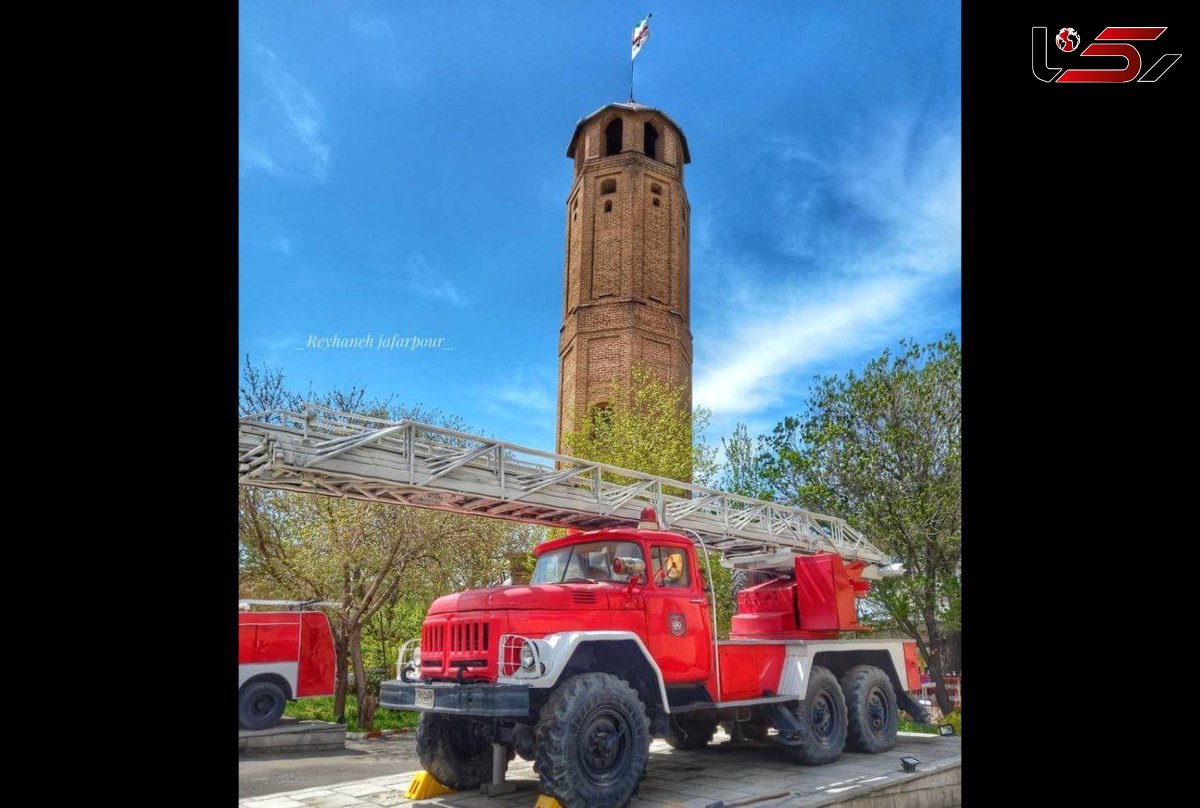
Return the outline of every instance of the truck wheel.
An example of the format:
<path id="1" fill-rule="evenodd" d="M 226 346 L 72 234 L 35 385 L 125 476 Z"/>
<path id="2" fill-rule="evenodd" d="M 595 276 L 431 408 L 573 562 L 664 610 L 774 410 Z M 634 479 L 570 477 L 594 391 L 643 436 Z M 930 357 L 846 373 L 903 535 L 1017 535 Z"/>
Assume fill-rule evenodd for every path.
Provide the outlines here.
<path id="1" fill-rule="evenodd" d="M 877 666 L 854 666 L 842 677 L 841 684 L 848 710 L 848 726 L 847 749 L 874 754 L 889 750 L 895 745 L 898 727 L 897 700 L 893 686 L 887 674 Z"/>
<path id="2" fill-rule="evenodd" d="M 711 742 L 717 726 L 716 721 L 672 715 L 669 720 L 669 733 L 664 740 L 673 748 L 683 750 L 692 750 L 703 749 Z"/>
<path id="3" fill-rule="evenodd" d="M 240 724 L 247 729 L 258 730 L 269 728 L 277 722 L 284 712 L 286 696 L 282 688 L 270 681 L 250 682 L 242 688 L 239 697 L 239 712 Z"/>
<path id="4" fill-rule="evenodd" d="M 738 594 L 742 589 L 749 585 L 749 575 L 745 570 L 735 569 L 731 576 L 731 594 L 735 601 Z"/>
<path id="5" fill-rule="evenodd" d="M 649 758 L 649 721 L 643 704 L 636 693 L 625 681 L 607 673 L 590 673 L 574 676 L 557 687 L 541 710 L 536 732 L 534 769 L 539 775 L 542 792 L 556 799 L 566 808 L 620 808 L 630 800 L 642 777 Z"/>
<path id="6" fill-rule="evenodd" d="M 848 728 L 847 707 L 841 688 L 836 677 L 826 667 L 814 666 L 811 670 L 805 700 L 788 706 L 803 727 L 801 734 L 802 744 L 786 747 L 791 757 L 798 762 L 809 765 L 823 765 L 834 761 L 840 756 L 845 746 Z"/>
<path id="7" fill-rule="evenodd" d="M 492 764 L 491 741 L 485 725 L 467 718 L 446 716 L 434 713 L 421 713 L 416 730 L 416 749 L 422 767 L 443 785 L 460 791 L 474 789 L 491 780 Z M 508 761 L 512 759 L 515 753 L 510 746 L 508 750 Z"/>

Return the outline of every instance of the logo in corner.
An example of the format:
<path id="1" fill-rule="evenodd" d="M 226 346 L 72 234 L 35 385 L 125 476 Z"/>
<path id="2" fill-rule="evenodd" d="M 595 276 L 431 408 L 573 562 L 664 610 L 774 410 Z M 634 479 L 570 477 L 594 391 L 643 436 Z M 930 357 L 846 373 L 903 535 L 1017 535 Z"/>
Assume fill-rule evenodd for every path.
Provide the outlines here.
<path id="1" fill-rule="evenodd" d="M 1075 28 L 1062 27 L 1054 37 L 1055 46 L 1066 55 L 1064 67 L 1050 65 L 1048 48 L 1049 28 L 1035 25 L 1032 29 L 1032 71 L 1036 79 L 1045 83 L 1155 83 L 1182 57 L 1180 53 L 1160 53 L 1150 67 L 1143 69 L 1143 52 L 1134 43 L 1154 43 L 1167 31 L 1167 27 L 1105 27 L 1090 44 L 1083 46 L 1081 36 Z M 1103 57 L 1105 67 L 1090 67 L 1095 57 Z M 1142 45 L 1153 59 L 1155 45 Z M 1124 66 L 1114 66 L 1113 58 L 1124 60 Z"/>
<path id="2" fill-rule="evenodd" d="M 683 636 L 686 632 L 686 623 L 685 616 L 681 613 L 670 613 L 668 620 L 668 629 L 671 634 L 677 636 Z"/>
<path id="3" fill-rule="evenodd" d="M 1074 28 L 1062 28 L 1058 33 L 1056 37 L 1056 45 L 1061 51 L 1068 52 L 1073 52 L 1079 47 L 1080 41 L 1080 37 Z"/>

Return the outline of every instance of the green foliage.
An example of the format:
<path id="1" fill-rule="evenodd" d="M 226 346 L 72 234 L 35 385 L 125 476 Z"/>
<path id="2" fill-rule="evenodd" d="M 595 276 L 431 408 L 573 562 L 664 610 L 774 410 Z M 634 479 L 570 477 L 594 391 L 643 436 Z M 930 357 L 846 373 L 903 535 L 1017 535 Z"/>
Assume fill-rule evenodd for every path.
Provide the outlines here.
<path id="1" fill-rule="evenodd" d="M 732 435 L 728 438 L 722 438 L 725 460 L 719 486 L 722 490 L 757 499 L 773 499 L 773 493 L 767 478 L 767 471 L 765 455 L 767 448 L 765 438 L 759 437 L 756 445 L 749 435 L 747 425 L 738 422 Z"/>
<path id="2" fill-rule="evenodd" d="M 936 724 L 918 724 L 901 716 L 899 721 L 898 730 L 906 732 L 912 732 L 937 735 L 939 732 Z M 953 725 L 956 735 L 961 736 L 961 711 L 955 710 L 945 715 L 938 723 Z"/>
<path id="3" fill-rule="evenodd" d="M 901 716 L 898 722 L 898 731 L 934 735 L 938 734 L 936 726 L 927 725 L 914 722 Z"/>
<path id="4" fill-rule="evenodd" d="M 641 364 L 632 369 L 632 383 L 627 386 L 616 380 L 612 382 L 607 406 L 591 406 L 580 428 L 562 436 L 566 453 L 583 458 L 645 473 L 704 484 L 713 477 L 718 467 L 715 448 L 704 443 L 703 434 L 711 419 L 711 413 L 703 408 L 689 411 L 687 386 L 663 383 L 654 372 Z"/>
<path id="5" fill-rule="evenodd" d="M 939 679 L 944 638 L 957 629 L 960 620 L 961 494 L 961 348 L 952 334 L 942 340 L 925 346 L 906 339 L 895 354 L 887 350 L 861 371 L 818 378 L 809 396 L 808 410 L 803 417 L 788 417 L 760 441 L 757 455 L 750 450 L 748 434 L 739 429 L 727 443 L 726 479 L 739 490 L 770 494 L 772 498 L 843 517 L 906 568 L 905 574 L 872 585 L 872 623 L 897 628 L 916 639 L 935 679 Z"/>
<path id="6" fill-rule="evenodd" d="M 336 722 L 336 715 L 333 709 L 334 701 L 332 697 L 315 697 L 286 702 L 284 716 L 306 720 L 315 720 Z M 414 712 L 379 709 L 374 715 L 373 729 L 398 729 L 415 727 L 419 714 Z M 346 705 L 346 721 L 348 731 L 366 731 L 372 728 L 359 728 L 358 723 L 357 699 L 353 696 L 349 696 Z"/>
<path id="7" fill-rule="evenodd" d="M 712 575 L 711 583 L 714 591 L 717 609 L 717 632 L 720 639 L 727 639 L 729 635 L 732 617 L 736 610 L 736 600 L 732 588 L 732 571 L 720 565 L 721 555 L 719 551 L 711 550 L 707 553 L 710 566 L 706 566 L 704 562 L 704 556 L 698 553 L 698 561 L 703 575 L 707 580 L 710 567 Z"/>
<path id="8" fill-rule="evenodd" d="M 950 724 L 954 727 L 956 735 L 962 736 L 962 730 L 961 726 L 962 720 L 960 711 L 956 710 L 949 713 L 944 717 L 943 722 Z"/>

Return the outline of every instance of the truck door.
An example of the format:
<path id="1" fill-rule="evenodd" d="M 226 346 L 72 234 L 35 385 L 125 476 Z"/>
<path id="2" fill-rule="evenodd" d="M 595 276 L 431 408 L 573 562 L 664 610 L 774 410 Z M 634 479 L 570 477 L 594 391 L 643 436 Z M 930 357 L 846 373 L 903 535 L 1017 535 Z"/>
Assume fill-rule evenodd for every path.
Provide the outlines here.
<path id="1" fill-rule="evenodd" d="M 691 561 L 692 555 L 687 548 L 676 545 L 652 545 L 650 562 L 647 566 L 648 586 L 645 591 L 648 647 L 659 666 L 667 684 L 704 681 L 708 678 L 711 662 L 711 630 L 707 596 L 702 589 L 698 574 Z"/>

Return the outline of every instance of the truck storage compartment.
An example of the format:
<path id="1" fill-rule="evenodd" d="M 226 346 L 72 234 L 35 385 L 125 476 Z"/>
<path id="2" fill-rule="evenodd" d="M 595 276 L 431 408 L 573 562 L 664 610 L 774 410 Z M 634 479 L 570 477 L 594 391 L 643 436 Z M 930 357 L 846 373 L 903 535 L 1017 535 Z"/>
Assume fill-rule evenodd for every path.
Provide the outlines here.
<path id="1" fill-rule="evenodd" d="M 752 644 L 722 643 L 718 645 L 721 673 L 720 701 L 733 701 L 763 697 L 763 682 L 779 682 L 785 655 L 785 646 L 780 644 L 756 643 Z"/>

